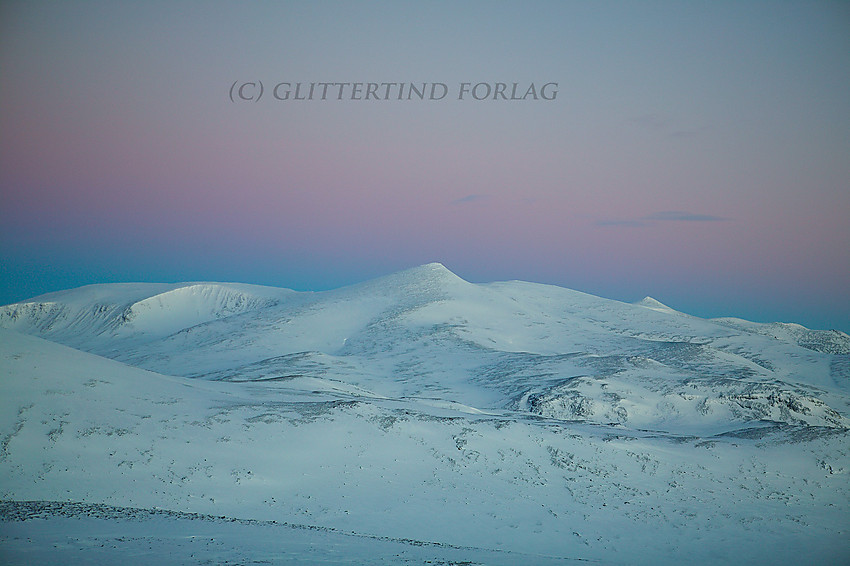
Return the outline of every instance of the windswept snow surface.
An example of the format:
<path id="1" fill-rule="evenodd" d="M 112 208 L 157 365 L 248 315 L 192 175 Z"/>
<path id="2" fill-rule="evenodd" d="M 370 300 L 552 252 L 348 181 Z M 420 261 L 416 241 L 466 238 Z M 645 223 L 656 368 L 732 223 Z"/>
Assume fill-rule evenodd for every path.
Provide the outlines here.
<path id="1" fill-rule="evenodd" d="M 627 304 L 556 287 L 520 282 L 470 284 L 436 263 L 321 294 L 219 283 L 96 285 L 44 296 L 0 309 L 0 563 L 180 563 L 441 564 L 700 563 L 781 564 L 850 562 L 850 351 L 848 335 L 785 324 L 764 325 L 733 319 L 704 320 L 675 311 L 653 299 Z"/>

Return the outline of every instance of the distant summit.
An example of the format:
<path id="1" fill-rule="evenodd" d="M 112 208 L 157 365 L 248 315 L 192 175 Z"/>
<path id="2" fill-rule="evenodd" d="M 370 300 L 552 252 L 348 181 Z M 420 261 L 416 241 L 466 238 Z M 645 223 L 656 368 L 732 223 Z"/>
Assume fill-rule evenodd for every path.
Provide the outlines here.
<path id="1" fill-rule="evenodd" d="M 423 300 L 436 300 L 459 288 L 471 285 L 455 274 L 441 263 L 433 262 L 397 272 L 343 288 L 337 291 L 345 293 L 364 293 L 376 296 L 394 296 L 403 299 L 407 302 L 414 299 Z"/>
<path id="2" fill-rule="evenodd" d="M 647 296 L 639 301 L 633 304 L 645 307 L 659 312 L 674 313 L 679 313 L 675 310 L 655 299 L 649 296 Z"/>

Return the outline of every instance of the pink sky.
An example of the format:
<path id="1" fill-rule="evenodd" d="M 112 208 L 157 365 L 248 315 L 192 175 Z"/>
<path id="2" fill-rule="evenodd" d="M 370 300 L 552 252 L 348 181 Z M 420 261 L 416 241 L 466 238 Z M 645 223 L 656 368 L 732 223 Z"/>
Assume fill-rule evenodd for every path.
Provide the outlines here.
<path id="1" fill-rule="evenodd" d="M 57 4 L 36 2 L 2 7 L 0 53 L 4 79 L 0 84 L 0 250 L 3 262 L 0 299 L 8 302 L 55 289 L 102 281 L 227 279 L 307 289 L 332 287 L 437 260 L 468 280 L 521 279 L 560 285 L 623 300 L 638 300 L 647 293 L 689 314 L 789 321 L 850 330 L 850 253 L 850 163 L 850 65 L 850 12 L 841 4 L 713 3 L 707 6 L 670 3 L 463 4 L 346 3 L 255 5 L 145 4 L 115 3 Z M 461 82 L 559 82 L 555 101 L 334 101 L 231 103 L 227 89 L 235 81 L 440 81 L 454 88 Z"/>

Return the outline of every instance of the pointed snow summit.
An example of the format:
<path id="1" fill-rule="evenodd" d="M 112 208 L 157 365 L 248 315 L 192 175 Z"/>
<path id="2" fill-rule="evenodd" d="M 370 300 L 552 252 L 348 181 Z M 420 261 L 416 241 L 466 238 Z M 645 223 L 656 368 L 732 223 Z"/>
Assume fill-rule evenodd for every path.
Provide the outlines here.
<path id="1" fill-rule="evenodd" d="M 380 277 L 364 283 L 366 285 L 415 286 L 435 286 L 458 285 L 468 284 L 467 282 L 455 274 L 441 263 L 434 262 L 403 270 L 386 276 Z"/>
<path id="2" fill-rule="evenodd" d="M 415 267 L 353 285 L 330 293 L 344 293 L 362 295 L 366 294 L 376 297 L 394 297 L 406 303 L 415 302 L 420 303 L 443 299 L 458 290 L 468 288 L 471 284 L 459 277 L 442 264 L 436 262 Z"/>
<path id="3" fill-rule="evenodd" d="M 633 304 L 641 306 L 660 312 L 668 313 L 673 314 L 681 314 L 674 309 L 649 296 L 647 296 L 639 301 Z"/>

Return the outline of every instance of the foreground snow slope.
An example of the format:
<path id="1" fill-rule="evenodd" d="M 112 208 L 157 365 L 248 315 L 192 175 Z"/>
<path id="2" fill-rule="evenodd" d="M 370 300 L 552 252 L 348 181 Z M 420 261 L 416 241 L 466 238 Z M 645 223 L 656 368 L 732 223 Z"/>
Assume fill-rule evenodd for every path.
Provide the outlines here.
<path id="1" fill-rule="evenodd" d="M 8 502 L 51 501 L 179 512 L 299 525 L 372 542 L 346 545 L 351 554 L 397 545 L 434 550 L 409 558 L 414 562 L 541 563 L 569 559 L 628 564 L 688 560 L 770 564 L 846 560 L 850 509 L 848 425 L 848 336 L 723 319 L 711 322 L 679 313 L 649 298 L 634 306 L 555 287 L 517 282 L 478 285 L 467 283 L 436 263 L 323 294 L 242 285 L 218 284 L 91 286 L 0 308 L 0 484 L 0 498 Z M 344 563 L 333 556 L 309 551 L 291 532 L 281 539 L 312 563 Z M 23 552 L 21 538 L 9 522 L 0 524 L 0 541 L 10 551 Z M 158 532 L 148 534 L 178 553 L 184 546 Z M 187 515 L 169 516 L 182 525 Z"/>

